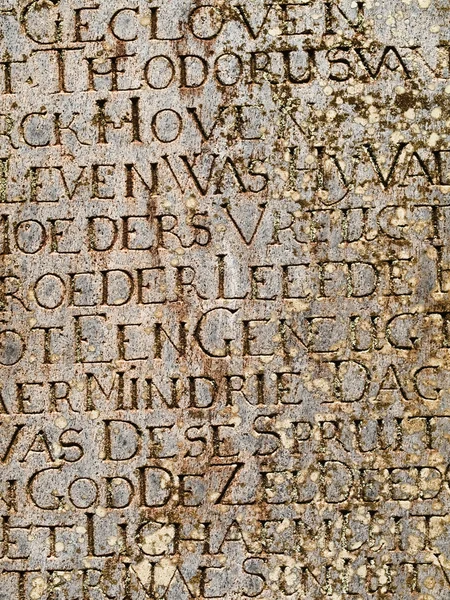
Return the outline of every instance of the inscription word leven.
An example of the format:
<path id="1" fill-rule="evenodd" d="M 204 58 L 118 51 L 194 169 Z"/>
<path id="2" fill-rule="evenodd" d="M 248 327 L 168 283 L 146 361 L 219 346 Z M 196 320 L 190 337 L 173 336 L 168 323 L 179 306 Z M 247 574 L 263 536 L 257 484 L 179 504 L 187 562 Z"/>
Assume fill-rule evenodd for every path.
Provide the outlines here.
<path id="1" fill-rule="evenodd" d="M 445 0 L 273 0 L 95 0 L 0 0 L 0 600 L 245 600 L 446 600 L 450 593 L 450 37 L 449 6 Z"/>

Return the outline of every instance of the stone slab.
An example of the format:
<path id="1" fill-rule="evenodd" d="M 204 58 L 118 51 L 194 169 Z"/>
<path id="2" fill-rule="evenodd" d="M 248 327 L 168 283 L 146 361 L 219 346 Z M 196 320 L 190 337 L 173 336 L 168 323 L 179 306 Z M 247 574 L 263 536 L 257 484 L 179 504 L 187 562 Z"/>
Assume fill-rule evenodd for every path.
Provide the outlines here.
<path id="1" fill-rule="evenodd" d="M 450 589 L 450 303 L 450 144 L 450 7 L 447 0 L 357 1 L 344 0 L 236 1 L 2 0 L 0 4 L 0 433 L 0 600 L 124 600 L 209 598 L 279 600 L 446 599 Z"/>

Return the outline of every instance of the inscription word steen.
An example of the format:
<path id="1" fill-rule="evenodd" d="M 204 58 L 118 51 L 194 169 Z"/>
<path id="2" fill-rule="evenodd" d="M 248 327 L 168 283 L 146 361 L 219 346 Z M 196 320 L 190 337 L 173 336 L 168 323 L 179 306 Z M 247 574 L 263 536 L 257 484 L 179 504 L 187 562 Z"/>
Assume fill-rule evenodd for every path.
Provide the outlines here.
<path id="1" fill-rule="evenodd" d="M 232 0 L 0 0 L 0 463 L 0 600 L 184 600 L 209 598 L 279 600 L 442 600 L 450 598 L 450 139 L 450 6 L 448 0 Z"/>

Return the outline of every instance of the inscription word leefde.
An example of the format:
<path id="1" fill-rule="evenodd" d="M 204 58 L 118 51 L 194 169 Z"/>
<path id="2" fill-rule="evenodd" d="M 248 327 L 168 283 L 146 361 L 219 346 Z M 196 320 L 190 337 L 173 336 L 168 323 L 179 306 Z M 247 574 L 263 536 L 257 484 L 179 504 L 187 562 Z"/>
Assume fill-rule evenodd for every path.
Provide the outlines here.
<path id="1" fill-rule="evenodd" d="M 0 600 L 205 600 L 209 598 L 277 600 L 445 600 L 450 594 L 450 31 L 447 0 L 270 0 L 154 0 L 1 0 L 0 5 Z"/>

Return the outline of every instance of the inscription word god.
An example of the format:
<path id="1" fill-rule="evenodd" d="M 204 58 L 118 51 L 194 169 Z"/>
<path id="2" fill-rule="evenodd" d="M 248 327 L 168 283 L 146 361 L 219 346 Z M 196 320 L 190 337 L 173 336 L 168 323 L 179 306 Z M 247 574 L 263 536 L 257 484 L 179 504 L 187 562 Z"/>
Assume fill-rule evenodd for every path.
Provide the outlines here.
<path id="1" fill-rule="evenodd" d="M 0 0 L 0 600 L 207 600 L 447 600 L 450 594 L 450 3 L 445 0 Z"/>

